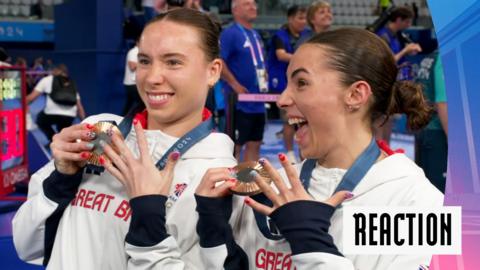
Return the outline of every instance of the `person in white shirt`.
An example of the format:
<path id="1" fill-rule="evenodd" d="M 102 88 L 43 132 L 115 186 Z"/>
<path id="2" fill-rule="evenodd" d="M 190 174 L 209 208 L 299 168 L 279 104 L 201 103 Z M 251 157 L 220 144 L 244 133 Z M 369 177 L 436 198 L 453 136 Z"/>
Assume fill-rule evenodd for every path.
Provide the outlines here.
<path id="1" fill-rule="evenodd" d="M 71 126 L 74 120 L 78 115 L 81 120 L 85 119 L 85 112 L 78 93 L 76 95 L 76 104 L 72 105 L 64 105 L 56 102 L 49 96 L 52 92 L 52 87 L 55 77 L 60 77 L 72 84 L 76 84 L 69 76 L 67 67 L 63 64 L 60 64 L 52 69 L 52 74 L 41 79 L 34 88 L 32 92 L 25 98 L 28 105 L 41 95 L 46 94 L 46 104 L 44 109 L 38 114 L 36 122 L 38 126 L 46 136 L 50 143 L 54 134 L 67 127 Z M 56 130 L 52 127 L 55 126 Z"/>
<path id="2" fill-rule="evenodd" d="M 0 66 L 11 66 L 11 64 L 7 62 L 7 61 L 9 57 L 5 50 L 1 47 L 0 48 Z"/>
<path id="3" fill-rule="evenodd" d="M 128 51 L 126 59 L 124 79 L 123 83 L 125 87 L 126 93 L 126 102 L 123 111 L 123 115 L 124 115 L 137 104 L 142 102 L 138 93 L 136 86 L 135 77 L 135 73 L 137 66 L 138 44 L 137 44 Z"/>

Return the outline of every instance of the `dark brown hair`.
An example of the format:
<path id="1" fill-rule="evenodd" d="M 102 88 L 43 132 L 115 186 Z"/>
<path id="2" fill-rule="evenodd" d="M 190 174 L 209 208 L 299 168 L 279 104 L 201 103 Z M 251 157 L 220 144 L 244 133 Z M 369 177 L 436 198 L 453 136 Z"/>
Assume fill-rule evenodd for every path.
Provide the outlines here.
<path id="1" fill-rule="evenodd" d="M 414 14 L 412 10 L 408 7 L 397 7 L 393 9 L 389 16 L 389 21 L 392 22 L 396 21 L 398 19 L 396 18 L 401 18 L 402 20 L 409 19 L 414 17 Z"/>
<path id="2" fill-rule="evenodd" d="M 369 111 L 372 122 L 381 117 L 388 117 L 397 113 L 406 113 L 409 128 L 413 130 L 420 129 L 428 123 L 432 109 L 427 103 L 423 95 L 421 86 L 412 82 L 396 81 L 398 70 L 391 50 L 382 39 L 367 30 L 350 28 L 337 29 L 339 30 L 323 32 L 312 37 L 306 44 L 322 45 L 327 52 L 325 56 L 328 67 L 341 73 L 341 83 L 347 87 L 360 80 L 366 81 L 370 85 L 373 94 Z"/>
<path id="3" fill-rule="evenodd" d="M 289 8 L 288 8 L 287 12 L 287 16 L 288 18 L 293 17 L 300 13 L 306 13 L 307 11 L 307 7 L 302 5 L 294 5 Z"/>
<path id="4" fill-rule="evenodd" d="M 220 54 L 219 38 L 221 30 L 221 24 L 214 20 L 208 15 L 197 10 L 186 8 L 176 8 L 160 14 L 150 21 L 147 24 L 145 28 L 154 23 L 162 21 L 169 21 L 196 28 L 199 32 L 198 36 L 200 39 L 202 49 L 206 55 L 207 60 L 212 61 L 216 58 L 219 58 Z"/>

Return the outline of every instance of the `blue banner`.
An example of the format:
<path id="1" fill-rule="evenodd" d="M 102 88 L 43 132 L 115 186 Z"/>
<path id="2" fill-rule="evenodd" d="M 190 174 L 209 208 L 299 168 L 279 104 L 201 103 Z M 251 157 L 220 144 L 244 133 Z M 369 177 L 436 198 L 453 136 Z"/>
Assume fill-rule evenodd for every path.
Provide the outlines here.
<path id="1" fill-rule="evenodd" d="M 28 22 L 2 21 L 0 24 L 0 42 L 54 42 L 54 26 L 53 22 Z"/>

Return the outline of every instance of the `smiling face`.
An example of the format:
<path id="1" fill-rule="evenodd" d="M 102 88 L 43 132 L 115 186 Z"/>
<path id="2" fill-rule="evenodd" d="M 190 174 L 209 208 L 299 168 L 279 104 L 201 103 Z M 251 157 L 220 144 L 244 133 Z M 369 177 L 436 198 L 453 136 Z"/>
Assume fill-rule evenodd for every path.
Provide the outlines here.
<path id="1" fill-rule="evenodd" d="M 219 79 L 221 68 L 221 62 L 217 59 L 209 61 L 203 49 L 198 30 L 193 27 L 166 20 L 162 20 L 148 25 L 143 32 L 139 42 L 138 64 L 136 72 L 137 87 L 141 98 L 146 106 L 149 114 L 148 124 L 150 129 L 167 129 L 173 125 L 183 125 L 192 126 L 201 121 L 201 113 L 205 104 L 208 89 Z"/>
<path id="2" fill-rule="evenodd" d="M 294 15 L 289 17 L 288 20 L 288 24 L 291 30 L 298 34 L 299 33 L 301 33 L 305 28 L 307 24 L 306 16 L 306 12 L 298 12 Z"/>
<path id="3" fill-rule="evenodd" d="M 316 29 L 325 29 L 331 26 L 333 19 L 333 15 L 329 6 L 325 6 L 327 7 L 322 7 L 317 9 L 312 18 L 311 23 L 312 24 L 314 25 Z"/>
<path id="4" fill-rule="evenodd" d="M 288 83 L 287 87 L 277 102 L 279 106 L 286 110 L 290 124 L 297 124 L 299 128 L 295 134 L 295 138 L 300 148 L 303 155 L 308 158 L 321 158 L 328 154 L 331 149 L 337 144 L 337 139 L 342 126 L 346 121 L 346 113 L 344 99 L 346 87 L 340 83 L 340 73 L 328 68 L 324 60 L 329 56 L 325 49 L 318 45 L 305 44 L 299 48 L 292 58 L 287 71 Z M 319 59 L 319 61 L 312 61 L 312 59 Z"/>

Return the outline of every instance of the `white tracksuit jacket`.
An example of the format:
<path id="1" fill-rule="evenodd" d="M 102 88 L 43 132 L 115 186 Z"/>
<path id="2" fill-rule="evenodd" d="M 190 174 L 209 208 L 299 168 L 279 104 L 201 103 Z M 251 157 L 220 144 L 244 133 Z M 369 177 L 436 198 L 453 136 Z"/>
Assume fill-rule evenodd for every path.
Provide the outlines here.
<path id="1" fill-rule="evenodd" d="M 238 204 L 234 207 L 233 216 L 233 237 L 236 243 L 230 243 L 210 248 L 210 256 L 205 257 L 212 269 L 219 269 L 224 262 L 228 261 L 228 257 L 221 258 L 217 255 L 223 252 L 227 257 L 230 253 L 235 254 L 243 253 L 248 258 L 248 269 L 263 269 L 300 270 L 323 269 L 392 270 L 418 270 L 420 265 L 426 265 L 430 263 L 431 256 L 427 255 L 410 256 L 390 255 L 341 255 L 343 239 L 342 230 L 343 208 L 350 206 L 403 206 L 434 207 L 443 205 L 443 194 L 432 185 L 418 166 L 403 154 L 393 154 L 373 165 L 365 176 L 352 192 L 354 195 L 353 199 L 344 202 L 342 207 L 338 208 L 333 212 L 325 212 L 320 203 L 292 206 L 272 218 L 281 232 L 286 229 L 285 225 L 292 219 L 302 219 L 301 223 L 294 223 L 304 226 L 303 230 L 292 231 L 293 227 L 289 227 L 291 236 L 284 235 L 286 239 L 290 238 L 290 244 L 285 239 L 273 240 L 265 238 L 258 227 L 252 209 L 247 206 Z M 318 165 L 313 171 L 308 192 L 317 200 L 323 201 L 330 197 L 341 180 L 346 171 L 342 169 L 327 169 Z M 329 235 L 333 236 L 334 246 L 325 231 L 316 231 L 318 240 L 324 240 L 316 243 L 311 239 L 317 237 L 307 231 L 314 231 L 320 226 L 328 230 Z M 322 221 L 314 220 L 320 216 L 331 217 L 331 226 L 322 225 Z M 235 267 L 230 264 L 226 269 L 246 269 L 247 267 Z M 282 176 L 286 179 L 285 171 L 281 171 Z M 300 172 L 300 165 L 296 168 Z"/>
<path id="2" fill-rule="evenodd" d="M 181 156 L 175 168 L 174 179 L 167 203 L 157 207 L 156 203 L 166 201 L 155 198 L 148 200 L 147 207 L 139 210 L 137 214 L 148 215 L 162 208 L 166 213 L 166 227 L 167 234 L 152 245 L 151 238 L 139 245 L 135 245 L 125 240 L 132 217 L 129 200 L 121 183 L 107 172 L 98 175 L 79 173 L 76 179 L 62 179 L 61 175 L 54 172 L 53 162 L 49 163 L 33 175 L 30 181 L 28 199 L 17 212 L 12 222 L 14 244 L 20 258 L 27 262 L 40 264 L 51 253 L 46 269 L 90 270 L 149 269 L 172 269 L 176 268 L 203 269 L 197 235 L 195 231 L 198 215 L 195 209 L 196 205 L 193 193 L 207 169 L 217 167 L 231 167 L 237 164 L 233 156 L 233 143 L 227 135 L 219 133 L 211 133 Z M 155 163 L 177 139 L 158 131 L 147 131 L 145 135 Z M 86 123 L 95 123 L 102 120 L 113 120 L 119 123 L 122 118 L 111 114 L 103 114 L 87 118 Z M 133 129 L 125 140 L 130 149 L 138 154 L 135 133 Z M 139 243 L 139 237 L 131 237 L 133 243 Z M 142 232 L 142 222 L 136 230 Z"/>
<path id="3" fill-rule="evenodd" d="M 51 256 L 48 262 L 48 269 L 297 269 L 416 269 L 421 264 L 428 264 L 429 256 L 345 256 L 340 255 L 342 239 L 341 228 L 342 209 L 335 209 L 316 202 L 296 202 L 280 208 L 271 215 L 281 232 L 291 242 L 268 240 L 259 232 L 251 209 L 243 204 L 243 197 L 236 196 L 216 199 L 207 198 L 193 195 L 194 190 L 207 168 L 224 166 L 231 167 L 236 163 L 231 155 L 233 145 L 229 138 L 221 134 L 211 134 L 182 156 L 175 169 L 174 183 L 169 198 L 161 196 L 144 196 L 131 200 L 130 205 L 121 184 L 106 172 L 101 175 L 80 175 L 75 179 L 66 179 L 54 172 L 52 164 L 47 165 L 34 175 L 31 180 L 28 200 L 17 213 L 13 221 L 14 243 L 21 259 L 32 262 L 40 262 L 51 249 Z M 344 205 L 384 205 L 401 206 L 405 205 L 428 206 L 441 205 L 444 197 L 428 181 L 421 170 L 403 155 L 395 154 L 375 164 L 354 191 L 355 197 Z M 327 169 L 317 166 L 313 172 L 309 192 L 320 201 L 330 197 L 345 171 L 336 169 Z M 177 140 L 158 131 L 147 131 L 147 138 L 154 157 L 158 159 Z M 305 230 L 289 226 L 292 217 L 313 225 Z M 88 119 L 91 124 L 100 120 L 120 120 L 106 114 Z M 126 141 L 130 148 L 136 150 L 135 135 L 132 131 Z M 55 186 L 63 186 L 65 190 L 74 190 L 76 196 L 68 197 Z M 52 224 L 59 220 L 58 228 Z M 53 243 L 53 247 L 48 248 L 48 242 Z M 332 227 L 328 222 L 331 216 Z"/>

